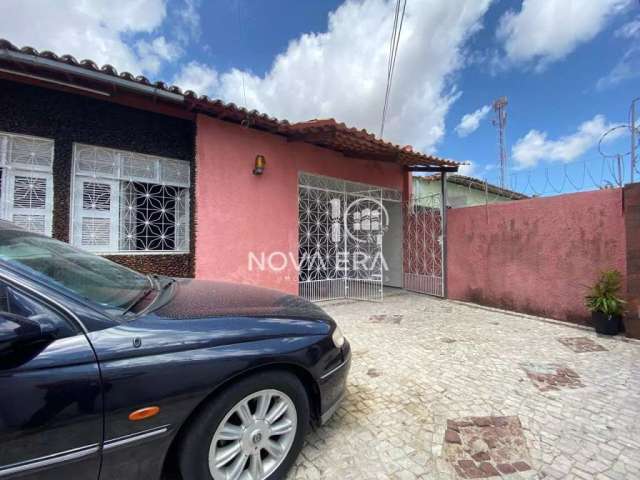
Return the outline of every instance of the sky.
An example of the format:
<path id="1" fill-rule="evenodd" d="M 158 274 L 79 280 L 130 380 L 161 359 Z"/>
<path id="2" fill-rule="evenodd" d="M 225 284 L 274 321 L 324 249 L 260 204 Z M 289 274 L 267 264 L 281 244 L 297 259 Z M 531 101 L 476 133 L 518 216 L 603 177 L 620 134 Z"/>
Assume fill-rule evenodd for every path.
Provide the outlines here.
<path id="1" fill-rule="evenodd" d="M 506 134 L 512 187 L 535 172 L 538 184 L 551 180 L 556 185 L 589 164 L 589 175 L 605 165 L 597 147 L 603 131 L 628 122 L 630 101 L 640 95 L 640 0 L 407 0 L 384 131 L 385 140 L 466 163 L 462 172 L 495 182 L 498 175 L 497 129 L 493 126 L 492 100 L 505 95 L 508 100 Z M 379 134 L 386 87 L 390 43 L 396 0 L 320 0 L 1 0 L 0 5 L 0 36 L 21 47 L 26 45 L 112 65 L 119 69 L 170 83 L 290 121 L 330 118 Z M 620 128 L 606 137 L 601 148 L 609 154 L 629 152 L 629 130 Z"/>

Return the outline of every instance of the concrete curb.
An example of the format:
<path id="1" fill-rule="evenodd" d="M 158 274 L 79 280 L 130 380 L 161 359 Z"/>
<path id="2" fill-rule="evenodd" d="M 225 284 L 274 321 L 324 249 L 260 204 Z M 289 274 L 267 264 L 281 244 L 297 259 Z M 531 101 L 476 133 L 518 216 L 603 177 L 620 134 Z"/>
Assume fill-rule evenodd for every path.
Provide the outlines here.
<path id="1" fill-rule="evenodd" d="M 477 304 L 458 300 L 454 300 L 448 299 L 449 302 L 470 308 L 484 310 L 503 314 L 521 318 L 529 319 L 571 328 L 588 332 L 595 334 L 597 336 L 602 336 L 600 335 L 596 334 L 593 328 L 587 326 L 575 324 L 569 322 L 526 314 Z M 640 345 L 640 340 L 619 335 L 614 336 L 603 336 L 612 340 L 621 341 Z"/>

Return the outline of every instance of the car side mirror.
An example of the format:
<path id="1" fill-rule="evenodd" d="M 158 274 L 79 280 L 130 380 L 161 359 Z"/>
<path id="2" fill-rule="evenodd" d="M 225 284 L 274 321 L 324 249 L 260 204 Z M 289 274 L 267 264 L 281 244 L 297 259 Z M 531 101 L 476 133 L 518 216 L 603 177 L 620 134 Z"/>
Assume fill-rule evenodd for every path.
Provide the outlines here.
<path id="1" fill-rule="evenodd" d="M 15 347 L 21 345 L 26 345 L 50 339 L 52 338 L 52 333 L 50 329 L 43 329 L 39 323 L 26 317 L 5 312 L 0 312 L 0 353 L 10 350 Z"/>

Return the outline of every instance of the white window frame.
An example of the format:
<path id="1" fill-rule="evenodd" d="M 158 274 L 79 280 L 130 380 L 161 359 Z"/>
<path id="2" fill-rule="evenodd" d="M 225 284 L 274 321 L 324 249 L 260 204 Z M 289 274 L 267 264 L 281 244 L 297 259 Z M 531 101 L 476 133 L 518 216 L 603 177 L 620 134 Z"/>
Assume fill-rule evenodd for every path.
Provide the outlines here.
<path id="1" fill-rule="evenodd" d="M 70 216 L 70 236 L 73 245 L 103 255 L 160 255 L 183 254 L 190 252 L 189 227 L 190 229 L 191 166 L 188 161 L 155 156 L 79 143 L 74 143 L 73 150 Z M 181 211 L 184 223 L 179 225 L 177 218 L 174 226 L 174 241 L 175 249 L 169 250 L 141 249 L 136 251 L 122 248 L 124 231 L 122 213 L 123 202 L 122 193 L 124 182 L 134 182 L 181 189 L 181 200 L 186 196 L 183 213 L 176 204 L 176 214 Z M 82 227 L 80 218 L 83 210 L 83 188 L 80 186 L 87 182 L 93 182 L 111 185 L 111 208 L 107 211 L 92 211 L 91 216 L 95 218 L 111 218 L 109 246 L 94 246 L 82 244 Z M 93 172 L 79 168 L 80 155 L 89 153 L 95 160 L 101 155 L 107 160 L 96 160 Z M 184 239 L 178 239 L 178 226 L 184 235 Z"/>
<path id="2" fill-rule="evenodd" d="M 108 231 L 108 246 L 104 247 L 98 244 L 92 246 L 84 245 L 82 241 L 83 231 L 83 226 L 81 221 L 79 227 L 74 229 L 72 235 L 72 244 L 90 250 L 96 250 L 117 251 L 119 239 L 119 225 L 117 221 L 113 221 L 114 215 L 117 220 L 119 212 L 120 188 L 120 182 L 113 180 L 96 179 L 88 177 L 82 177 L 77 179 L 72 192 L 72 205 L 75 205 L 82 213 L 86 210 L 84 207 L 84 185 L 94 183 L 107 185 L 110 189 L 110 209 L 106 211 L 100 210 L 90 210 L 90 217 L 97 220 L 110 220 L 110 225 Z"/>
<path id="3" fill-rule="evenodd" d="M 43 231 L 31 230 L 50 236 L 52 235 L 53 215 L 53 177 L 52 172 L 55 145 L 54 140 L 46 138 L 5 132 L 0 132 L 0 167 L 2 171 L 2 177 L 0 187 L 0 218 L 13 222 L 16 216 L 24 215 L 28 217 L 35 217 L 44 216 Z M 45 180 L 45 201 L 44 208 L 14 207 L 14 194 L 15 178 L 21 176 Z M 32 151 L 28 154 L 27 161 L 21 161 L 14 156 L 16 144 L 21 141 L 36 142 L 40 144 L 40 157 L 36 159 L 36 152 Z M 25 224 L 17 223 L 26 228 L 32 223 L 30 221 Z"/>

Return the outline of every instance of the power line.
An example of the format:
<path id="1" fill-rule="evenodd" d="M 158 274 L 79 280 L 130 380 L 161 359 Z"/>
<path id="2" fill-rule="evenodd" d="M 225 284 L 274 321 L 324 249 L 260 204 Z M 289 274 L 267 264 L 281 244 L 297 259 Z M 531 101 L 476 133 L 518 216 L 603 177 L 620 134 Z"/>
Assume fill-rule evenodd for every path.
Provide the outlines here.
<path id="1" fill-rule="evenodd" d="M 399 44 L 406 8 L 407 0 L 397 0 L 395 10 L 394 20 L 390 42 L 389 52 L 389 56 L 386 87 L 384 104 L 382 114 L 380 133 L 379 137 L 382 138 L 384 132 L 384 128 L 389 105 L 389 101 L 396 61 Z M 402 10 L 400 7 L 402 2 Z"/>
<path id="2" fill-rule="evenodd" d="M 241 0 L 236 0 L 236 15 L 241 38 L 242 48 L 244 51 L 246 47 L 246 34 L 245 30 L 244 25 L 241 20 L 241 14 L 240 10 L 241 6 Z M 243 106 L 248 109 L 246 98 L 245 79 L 245 73 L 244 69 L 241 69 L 241 78 L 243 98 Z"/>
<path id="3" fill-rule="evenodd" d="M 392 61 L 394 54 L 394 50 L 395 42 L 397 31 L 397 27 L 400 9 L 400 0 L 397 0 L 396 3 L 394 20 L 389 46 L 388 66 L 387 73 L 387 78 L 385 96 L 382 114 L 381 123 L 380 134 L 380 138 L 382 138 L 384 127 L 388 102 L 389 90 L 391 78 Z"/>
<path id="4" fill-rule="evenodd" d="M 382 118 L 380 134 L 380 138 L 382 138 L 384 131 L 384 127 L 389 107 L 389 103 L 397 55 L 404 17 L 406 9 L 407 0 L 404 0 L 399 22 L 398 23 L 398 18 L 400 11 L 400 6 L 401 0 L 398 0 L 396 6 L 396 10 L 393 30 L 390 45 L 390 53 L 388 71 L 387 86 L 385 94 L 385 99 Z"/>

